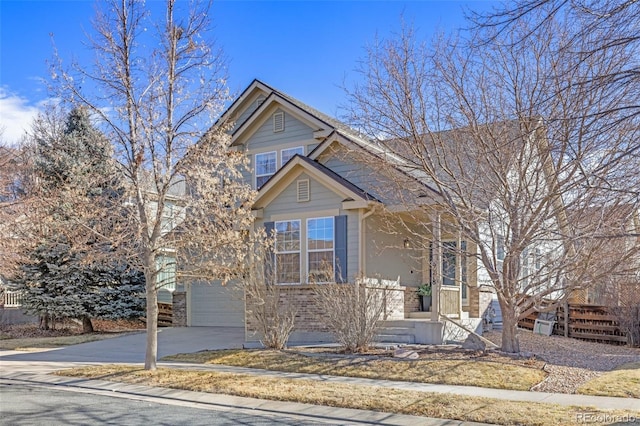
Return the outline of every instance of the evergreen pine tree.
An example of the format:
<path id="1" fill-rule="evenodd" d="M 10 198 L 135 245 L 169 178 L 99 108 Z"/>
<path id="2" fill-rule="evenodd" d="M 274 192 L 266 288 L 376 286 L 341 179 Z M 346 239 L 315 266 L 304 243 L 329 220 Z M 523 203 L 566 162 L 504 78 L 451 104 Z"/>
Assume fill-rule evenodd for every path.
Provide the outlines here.
<path id="1" fill-rule="evenodd" d="M 37 189 L 50 219 L 40 228 L 38 244 L 26 255 L 27 259 L 12 280 L 16 286 L 24 291 L 24 307 L 27 312 L 40 315 L 45 319 L 43 326 L 48 327 L 47 318 L 76 318 L 82 320 L 85 333 L 93 331 L 92 318 L 114 319 L 140 317 L 144 311 L 144 275 L 138 271 L 131 270 L 124 261 L 117 259 L 111 246 L 99 237 L 113 231 L 117 210 L 122 205 L 121 188 L 112 157 L 112 148 L 105 136 L 93 126 L 86 109 L 74 109 L 69 113 L 61 132 L 41 131 L 34 134 L 36 150 L 34 173 L 37 177 Z M 109 212 L 109 216 L 92 215 L 92 211 Z"/>

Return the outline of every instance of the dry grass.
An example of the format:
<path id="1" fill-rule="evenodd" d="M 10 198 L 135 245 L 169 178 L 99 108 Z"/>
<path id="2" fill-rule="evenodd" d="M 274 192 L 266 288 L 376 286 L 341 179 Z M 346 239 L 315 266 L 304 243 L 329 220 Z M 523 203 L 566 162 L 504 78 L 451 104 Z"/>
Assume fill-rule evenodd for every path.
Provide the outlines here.
<path id="1" fill-rule="evenodd" d="M 204 351 L 191 354 L 179 354 L 163 358 L 163 360 L 171 361 L 226 365 L 296 373 L 321 374 L 377 379 L 456 385 L 463 385 L 516 390 L 528 390 L 546 377 L 540 363 L 532 361 L 531 366 L 507 364 L 495 361 L 461 359 L 457 360 L 430 359 L 404 360 L 365 356 L 356 356 L 342 357 L 322 355 L 310 355 L 286 351 L 264 350 L 224 350 L 220 351 Z"/>
<path id="2" fill-rule="evenodd" d="M 121 336 L 128 333 L 143 328 L 144 324 L 138 320 L 92 320 L 95 333 L 83 334 L 81 323 L 70 320 L 61 321 L 56 323 L 56 327 L 46 330 L 42 329 L 36 324 L 3 325 L 0 329 L 0 349 L 26 351 L 37 349 L 67 346 Z"/>
<path id="3" fill-rule="evenodd" d="M 127 333 L 94 333 L 88 334 L 50 337 L 39 337 L 8 339 L 0 339 L 0 349 L 22 351 L 29 351 L 33 349 L 54 348 L 73 345 L 106 339 L 121 336 Z"/>
<path id="4" fill-rule="evenodd" d="M 566 407 L 557 405 L 526 402 L 517 402 L 484 398 L 401 390 L 375 387 L 328 383 L 302 379 L 286 379 L 223 373 L 167 369 L 163 368 L 153 372 L 143 370 L 138 367 L 105 365 L 61 371 L 60 376 L 83 377 L 136 384 L 249 397 L 281 401 L 288 401 L 357 409 L 365 409 L 393 413 L 510 425 L 575 425 L 578 414 L 586 412 L 613 416 L 634 415 L 640 417 L 640 412 L 634 413 L 609 410 L 596 410 L 584 407 Z"/>
<path id="5" fill-rule="evenodd" d="M 603 396 L 622 397 L 640 398 L 640 363 L 630 363 L 619 366 L 615 369 L 591 380 L 578 388 L 577 393 L 591 395 Z"/>

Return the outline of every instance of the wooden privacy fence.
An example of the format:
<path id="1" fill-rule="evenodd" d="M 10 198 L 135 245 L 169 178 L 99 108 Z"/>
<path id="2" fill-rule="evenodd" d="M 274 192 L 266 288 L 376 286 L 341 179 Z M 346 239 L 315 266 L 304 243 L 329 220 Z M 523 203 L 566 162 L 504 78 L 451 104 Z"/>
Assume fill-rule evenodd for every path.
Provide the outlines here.
<path id="1" fill-rule="evenodd" d="M 172 304 L 158 302 L 158 327 L 171 327 L 173 322 L 173 309 Z M 140 319 L 146 323 L 146 317 L 143 317 Z"/>
<path id="2" fill-rule="evenodd" d="M 622 345 L 626 344 L 628 340 L 626 335 L 620 328 L 618 320 L 605 306 L 577 304 L 568 305 L 568 312 L 565 312 L 565 306 L 559 306 L 555 311 L 555 319 L 556 323 L 553 334 L 560 335 L 583 340 L 609 344 Z M 521 328 L 533 330 L 535 322 L 539 314 L 535 312 L 525 318 L 521 319 L 518 324 Z"/>
<path id="3" fill-rule="evenodd" d="M 567 335 L 573 338 L 611 344 L 627 344 L 627 336 L 620 330 L 618 319 L 608 311 L 607 307 L 594 305 L 575 305 L 568 305 L 568 323 L 565 323 L 565 307 L 560 306 L 557 310 L 557 321 L 556 334 Z M 568 326 L 568 333 L 564 332 Z"/>

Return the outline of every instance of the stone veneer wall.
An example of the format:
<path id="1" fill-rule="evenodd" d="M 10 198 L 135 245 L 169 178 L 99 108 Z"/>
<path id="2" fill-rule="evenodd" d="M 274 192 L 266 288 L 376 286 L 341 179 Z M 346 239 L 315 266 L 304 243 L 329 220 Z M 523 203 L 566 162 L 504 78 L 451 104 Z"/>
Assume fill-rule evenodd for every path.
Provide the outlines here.
<path id="1" fill-rule="evenodd" d="M 291 285 L 289 286 L 281 286 L 280 301 L 280 305 L 291 304 L 297 308 L 294 332 L 315 333 L 329 333 L 330 330 L 323 320 L 323 313 L 314 301 L 315 298 L 314 285 Z M 378 288 L 368 287 L 367 291 L 385 291 L 385 306 L 384 319 L 404 319 L 405 299 L 405 287 L 382 287 Z M 257 337 L 257 325 L 254 318 L 248 313 L 246 320 L 247 337 L 253 336 Z M 247 311 L 251 310 L 252 300 L 247 295 Z"/>
<path id="2" fill-rule="evenodd" d="M 482 318 L 485 313 L 490 305 L 493 295 L 493 291 L 489 287 L 483 286 L 477 287 L 469 287 L 469 316 L 473 318 Z"/>
<path id="3" fill-rule="evenodd" d="M 187 303 L 186 292 L 181 292 L 175 291 L 172 296 L 172 327 L 187 327 Z"/>
<path id="4" fill-rule="evenodd" d="M 417 293 L 417 288 L 413 287 L 406 287 L 404 297 L 404 312 L 407 314 L 411 312 L 420 312 L 420 306 L 419 297 Z"/>

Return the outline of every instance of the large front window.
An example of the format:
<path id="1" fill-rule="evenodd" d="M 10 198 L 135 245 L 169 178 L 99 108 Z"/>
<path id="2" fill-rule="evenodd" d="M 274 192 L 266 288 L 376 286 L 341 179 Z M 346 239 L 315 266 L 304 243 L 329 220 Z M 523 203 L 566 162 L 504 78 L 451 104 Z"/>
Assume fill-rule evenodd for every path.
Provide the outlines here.
<path id="1" fill-rule="evenodd" d="M 276 172 L 277 164 L 276 166 L 277 157 L 277 153 L 275 151 L 266 153 L 256 154 L 255 157 L 256 188 L 258 189 L 266 183 L 271 176 Z"/>
<path id="2" fill-rule="evenodd" d="M 292 220 L 288 221 L 281 221 L 275 222 L 276 239 L 275 248 L 275 270 L 276 282 L 280 284 L 296 284 L 300 283 L 300 237 L 300 220 Z"/>
<path id="3" fill-rule="evenodd" d="M 308 273 L 310 282 L 329 282 L 334 280 L 334 217 L 326 217 L 324 218 L 307 219 L 307 240 L 308 262 Z"/>

